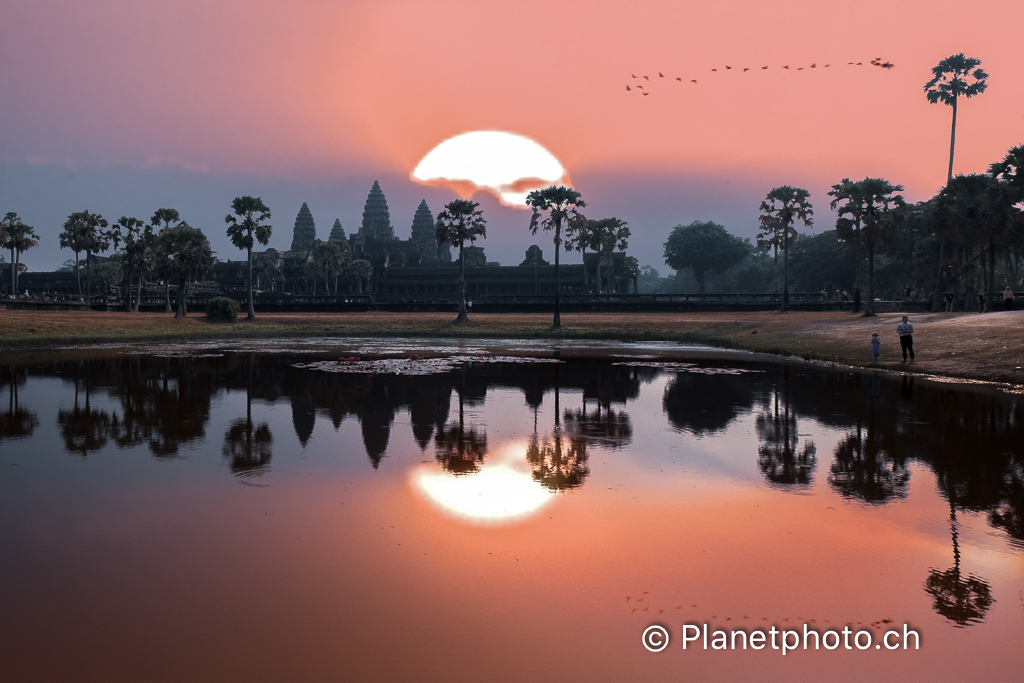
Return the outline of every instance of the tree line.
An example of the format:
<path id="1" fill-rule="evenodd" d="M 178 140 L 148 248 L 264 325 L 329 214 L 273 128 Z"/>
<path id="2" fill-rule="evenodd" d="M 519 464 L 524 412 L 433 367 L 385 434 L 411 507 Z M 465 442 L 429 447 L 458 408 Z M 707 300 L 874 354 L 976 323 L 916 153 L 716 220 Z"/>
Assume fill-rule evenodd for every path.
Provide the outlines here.
<path id="1" fill-rule="evenodd" d="M 1020 287 L 1024 257 L 1024 221 L 1020 207 L 1024 204 L 1024 144 L 1012 148 L 984 174 L 953 175 L 958 100 L 976 96 L 987 89 L 987 76 L 976 59 L 957 54 L 943 60 L 932 70 L 933 77 L 924 87 L 928 102 L 948 104 L 953 110 L 947 183 L 938 194 L 926 201 L 908 205 L 902 194 L 904 188 L 883 178 L 843 179 L 828 191 L 830 207 L 838 213 L 835 229 L 812 237 L 798 233 L 797 227 L 813 228 L 813 211 L 808 190 L 786 186 L 773 188 L 760 205 L 759 230 L 755 245 L 728 233 L 722 225 L 701 221 L 675 227 L 664 245 L 665 264 L 677 271 L 687 271 L 699 293 L 705 292 L 708 275 L 717 275 L 714 284 L 721 291 L 779 291 L 781 251 L 782 307 L 787 309 L 791 278 L 806 291 L 826 290 L 829 295 L 842 288 L 851 288 L 857 304 L 862 286 L 866 289 L 865 315 L 874 315 L 873 303 L 879 290 L 931 296 L 933 310 L 938 310 L 947 291 L 968 304 L 979 294 L 991 305 L 997 286 Z M 683 273 L 664 279 L 648 265 L 639 278 L 645 291 L 684 291 L 689 287 Z"/>

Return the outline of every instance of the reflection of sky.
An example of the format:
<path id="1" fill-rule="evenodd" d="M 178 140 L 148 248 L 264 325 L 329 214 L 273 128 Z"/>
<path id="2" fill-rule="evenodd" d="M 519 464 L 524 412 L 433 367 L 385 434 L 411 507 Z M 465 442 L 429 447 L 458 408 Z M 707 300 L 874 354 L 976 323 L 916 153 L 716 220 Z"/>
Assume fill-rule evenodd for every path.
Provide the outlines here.
<path id="1" fill-rule="evenodd" d="M 673 630 L 685 619 L 750 626 L 743 615 L 787 627 L 799 618 L 864 621 L 890 617 L 923 630 L 924 653 L 881 657 L 811 653 L 787 660 L 751 652 L 743 657 L 694 654 L 687 664 L 708 677 L 742 678 L 754 668 L 767 679 L 817 679 L 837 661 L 859 679 L 1012 679 L 1021 669 L 1019 600 L 1024 557 L 988 524 L 985 512 L 957 511 L 962 571 L 988 580 L 997 601 L 982 624 L 956 630 L 933 612 L 922 585 L 930 570 L 953 566 L 948 504 L 930 467 L 913 461 L 906 497 L 878 507 L 843 498 L 827 484 L 833 450 L 845 433 L 799 415 L 796 430 L 818 446 L 818 462 L 804 496 L 767 486 L 758 467 L 754 412 L 741 413 L 722 432 L 699 438 L 671 426 L 661 402 L 674 373 L 663 373 L 624 406 L 632 424 L 632 440 L 621 448 L 587 447 L 589 477 L 580 488 L 560 493 L 541 492 L 522 459 L 506 481 L 534 498 L 520 501 L 516 489 L 504 488 L 515 504 L 541 500 L 540 512 L 500 525 L 468 525 L 435 513 L 408 480 L 421 471 L 442 483 L 486 494 L 491 474 L 511 467 L 503 447 L 528 441 L 536 416 L 519 389 L 489 386 L 485 401 L 464 404 L 464 424 L 485 431 L 491 448 L 479 474 L 455 477 L 441 472 L 432 442 L 422 452 L 413 439 L 408 409 L 399 409 L 378 470 L 367 459 L 358 419 L 348 414 L 337 429 L 320 410 L 305 448 L 298 441 L 289 398 L 252 401 L 253 421 L 269 423 L 274 455 L 258 488 L 239 485 L 220 453 L 228 423 L 245 415 L 245 391 L 214 394 L 203 441 L 183 446 L 178 459 L 155 459 L 146 446 L 118 450 L 113 444 L 84 458 L 65 454 L 57 427 L 57 409 L 74 404 L 71 382 L 33 377 L 18 389 L 23 407 L 37 412 L 40 424 L 31 439 L 0 444 L 0 556 L 5 558 L 0 637 L 19 639 L 36 663 L 56 637 L 77 671 L 94 672 L 129 648 L 142 663 L 168 665 L 175 678 L 196 677 L 151 653 L 185 649 L 251 679 L 266 671 L 286 672 L 300 655 L 309 678 L 411 678 L 435 665 L 447 681 L 468 670 L 476 680 L 552 678 L 662 679 L 678 676 L 680 659 L 644 657 L 630 649 L 644 626 L 662 620 Z M 536 413 L 538 435 L 552 434 L 555 393 L 547 391 Z M 558 398 L 561 411 L 583 408 L 582 391 L 568 388 Z M 122 412 L 104 388 L 91 392 L 91 407 Z M 559 669 L 567 647 L 578 653 L 576 669 Z M 458 421 L 458 391 L 451 396 L 448 425 Z M 381 629 L 389 633 L 387 648 L 370 636 Z M 473 634 L 471 653 L 454 633 Z M 152 644 L 159 614 L 161 648 Z"/>

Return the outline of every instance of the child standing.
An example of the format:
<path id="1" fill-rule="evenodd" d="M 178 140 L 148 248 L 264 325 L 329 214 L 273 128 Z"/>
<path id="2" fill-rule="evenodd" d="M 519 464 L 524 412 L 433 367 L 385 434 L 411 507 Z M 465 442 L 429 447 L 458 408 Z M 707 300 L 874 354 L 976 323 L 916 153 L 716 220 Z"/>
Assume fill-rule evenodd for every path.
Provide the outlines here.
<path id="1" fill-rule="evenodd" d="M 873 333 L 871 337 L 871 345 L 873 356 L 873 362 L 877 363 L 880 355 L 880 338 L 878 333 Z"/>

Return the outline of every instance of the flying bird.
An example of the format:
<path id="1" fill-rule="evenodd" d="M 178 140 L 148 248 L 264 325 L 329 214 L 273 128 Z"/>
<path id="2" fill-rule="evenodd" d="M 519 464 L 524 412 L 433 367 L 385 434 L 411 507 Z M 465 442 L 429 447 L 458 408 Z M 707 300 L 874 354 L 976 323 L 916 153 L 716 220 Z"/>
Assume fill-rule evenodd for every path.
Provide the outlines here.
<path id="1" fill-rule="evenodd" d="M 626 91 L 631 91 L 631 89 L 629 85 L 627 83 L 626 87 Z"/>
<path id="2" fill-rule="evenodd" d="M 785 65 L 781 68 L 788 69 L 786 70 L 790 69 L 790 65 Z"/>
<path id="3" fill-rule="evenodd" d="M 643 96 L 647 96 L 651 93 L 646 92 L 642 92 Z"/>
<path id="4" fill-rule="evenodd" d="M 663 79 L 664 76 L 662 72 L 658 72 L 659 77 L 662 77 Z"/>
<path id="5" fill-rule="evenodd" d="M 726 64 L 726 69 L 729 70 L 733 69 L 732 68 L 731 66 L 727 65 Z"/>
<path id="6" fill-rule="evenodd" d="M 681 82 L 682 81 L 681 77 L 676 77 L 675 81 L 676 80 Z"/>
<path id="7" fill-rule="evenodd" d="M 649 80 L 648 76 L 644 75 L 643 77 L 645 80 Z"/>
<path id="8" fill-rule="evenodd" d="M 804 67 L 798 67 L 797 71 L 798 70 L 804 70 Z"/>
<path id="9" fill-rule="evenodd" d="M 689 82 L 693 83 L 697 83 L 697 80 L 695 79 L 693 79 Z"/>
<path id="10" fill-rule="evenodd" d="M 761 66 L 762 70 L 764 70 L 768 69 L 768 65 Z"/>
<path id="11" fill-rule="evenodd" d="M 638 77 L 634 74 L 630 74 L 633 76 L 631 77 L 635 79 Z"/>
<path id="12" fill-rule="evenodd" d="M 713 72 L 717 72 L 717 70 L 718 69 L 714 68 L 710 70 Z"/>
<path id="13" fill-rule="evenodd" d="M 749 71 L 749 68 L 744 68 L 743 71 L 745 72 Z"/>
<path id="14" fill-rule="evenodd" d="M 815 68 L 817 67 L 816 63 L 812 63 L 810 66 L 810 68 Z"/>
<path id="15" fill-rule="evenodd" d="M 825 63 L 824 68 L 828 68 L 830 65 L 831 64 L 826 64 Z"/>
<path id="16" fill-rule="evenodd" d="M 883 63 L 880 66 L 885 69 L 890 69 L 894 68 L 894 64 L 888 61 Z"/>
<path id="17" fill-rule="evenodd" d="M 639 85 L 637 86 L 636 87 L 636 88 L 642 90 L 644 89 L 643 86 Z"/>

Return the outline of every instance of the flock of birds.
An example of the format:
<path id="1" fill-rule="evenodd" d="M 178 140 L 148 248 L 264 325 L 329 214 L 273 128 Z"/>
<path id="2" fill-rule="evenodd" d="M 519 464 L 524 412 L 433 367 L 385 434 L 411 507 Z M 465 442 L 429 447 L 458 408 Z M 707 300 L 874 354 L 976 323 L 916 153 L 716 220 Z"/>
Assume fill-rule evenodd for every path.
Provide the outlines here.
<path id="1" fill-rule="evenodd" d="M 632 79 L 648 81 L 647 86 L 635 82 L 632 86 L 627 82 L 625 88 L 627 92 L 638 91 L 644 96 L 650 95 L 651 78 L 647 75 L 638 75 L 631 73 Z M 781 65 L 780 69 L 800 71 L 806 69 L 830 68 L 832 64 L 825 64 L 819 65 L 815 62 L 806 67 L 801 66 L 794 69 L 791 64 Z M 883 61 L 880 56 L 867 62 L 870 65 L 888 70 L 893 69 L 895 65 L 889 61 Z M 728 71 L 747 72 L 751 71 L 752 67 L 735 68 L 731 65 L 725 65 L 724 70 Z M 856 62 L 850 61 L 845 66 L 863 66 L 865 62 Z M 657 78 L 664 79 L 672 76 L 667 77 L 661 72 L 657 72 Z M 676 76 L 674 80 L 682 83 L 685 78 Z M 698 84 L 698 79 L 689 79 L 689 83 Z M 768 70 L 770 65 L 764 65 L 758 70 Z M 712 68 L 709 72 L 714 73 L 718 72 L 719 68 Z"/>

